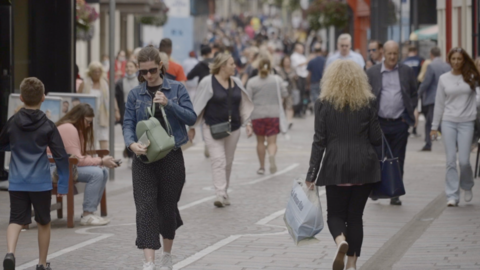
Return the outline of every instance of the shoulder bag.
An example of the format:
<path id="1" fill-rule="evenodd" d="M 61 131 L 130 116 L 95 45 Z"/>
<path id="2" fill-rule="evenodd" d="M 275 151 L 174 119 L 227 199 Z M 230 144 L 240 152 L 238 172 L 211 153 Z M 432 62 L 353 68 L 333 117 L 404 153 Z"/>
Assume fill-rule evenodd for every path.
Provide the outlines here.
<path id="1" fill-rule="evenodd" d="M 231 120 L 232 110 L 231 97 L 233 90 L 231 86 L 231 80 L 229 77 L 228 86 L 228 95 L 227 99 L 228 113 L 228 120 L 229 121 L 209 126 L 211 127 L 210 128 L 211 134 L 214 139 L 219 140 L 228 137 L 231 133 Z"/>
<path id="2" fill-rule="evenodd" d="M 139 157 L 142 162 L 147 164 L 152 163 L 161 159 L 165 157 L 175 146 L 175 139 L 164 109 L 160 104 L 160 106 L 167 130 L 163 128 L 160 122 L 155 116 L 155 103 L 153 103 L 152 110 L 149 106 L 147 109 L 150 115 L 149 119 L 138 122 L 136 128 L 136 134 L 137 138 L 141 138 L 145 134 L 150 144 L 147 149 L 146 154 Z"/>
<path id="3" fill-rule="evenodd" d="M 405 191 L 398 157 L 394 157 L 391 150 L 389 145 L 383 133 L 382 134 L 382 154 L 380 162 L 381 176 L 381 181 L 374 184 L 370 197 L 373 199 L 381 199 L 392 198 L 400 196 L 405 195 Z M 389 158 L 385 152 L 385 145 L 388 150 Z"/>
<path id="4" fill-rule="evenodd" d="M 277 75 L 273 75 L 276 83 L 277 93 L 279 105 L 279 121 L 280 131 L 284 134 L 286 134 L 288 130 L 288 122 L 286 117 L 284 107 L 283 109 L 283 104 L 281 95 L 281 91 L 280 86 L 278 81 L 279 77 L 277 79 Z"/>

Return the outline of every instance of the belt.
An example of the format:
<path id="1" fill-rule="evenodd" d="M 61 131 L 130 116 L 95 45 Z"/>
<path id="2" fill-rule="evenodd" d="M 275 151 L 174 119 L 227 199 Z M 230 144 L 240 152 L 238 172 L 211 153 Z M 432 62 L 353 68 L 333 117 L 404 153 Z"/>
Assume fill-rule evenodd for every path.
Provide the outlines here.
<path id="1" fill-rule="evenodd" d="M 385 118 L 379 117 L 379 120 L 387 122 L 394 122 L 403 121 L 403 118 L 401 117 L 395 119 L 391 118 Z"/>

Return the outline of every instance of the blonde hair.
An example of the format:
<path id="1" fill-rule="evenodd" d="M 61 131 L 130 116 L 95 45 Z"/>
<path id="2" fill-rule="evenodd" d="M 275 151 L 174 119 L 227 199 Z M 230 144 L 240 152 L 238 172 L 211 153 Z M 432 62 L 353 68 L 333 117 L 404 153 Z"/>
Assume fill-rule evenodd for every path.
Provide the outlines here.
<path id="1" fill-rule="evenodd" d="M 218 53 L 216 57 L 214 58 L 213 62 L 209 65 L 210 71 L 210 73 L 215 75 L 218 74 L 223 66 L 226 65 L 227 61 L 232 57 L 229 53 Z"/>
<path id="2" fill-rule="evenodd" d="M 340 35 L 339 36 L 337 40 L 337 42 L 340 42 L 342 40 L 346 40 L 351 43 L 352 38 L 350 34 L 346 33 L 344 33 Z"/>
<path id="3" fill-rule="evenodd" d="M 94 70 L 100 70 L 101 72 L 101 76 L 99 77 L 104 77 L 105 74 L 104 73 L 103 65 L 98 61 L 92 61 L 89 65 L 87 70 L 86 75 L 91 78 L 91 76 Z"/>
<path id="4" fill-rule="evenodd" d="M 352 111 L 357 111 L 369 105 L 370 101 L 375 98 L 371 90 L 371 86 L 368 82 L 367 75 L 358 64 L 351 60 L 338 60 L 329 65 L 327 68 L 321 82 L 321 91 L 320 100 L 325 101 L 333 105 L 336 110 L 342 110 L 347 106 Z"/>

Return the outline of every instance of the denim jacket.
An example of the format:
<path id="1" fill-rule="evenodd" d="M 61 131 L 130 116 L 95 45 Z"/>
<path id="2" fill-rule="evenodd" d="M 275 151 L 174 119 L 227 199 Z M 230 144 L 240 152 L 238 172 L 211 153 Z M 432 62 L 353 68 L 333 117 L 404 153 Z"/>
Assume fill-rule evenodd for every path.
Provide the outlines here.
<path id="1" fill-rule="evenodd" d="M 162 91 L 168 99 L 168 104 L 164 107 L 167 118 L 171 126 L 175 140 L 176 148 L 180 147 L 184 144 L 188 142 L 188 138 L 186 125 L 191 126 L 196 122 L 197 116 L 194 111 L 189 95 L 184 85 L 179 82 L 170 80 L 165 78 L 163 81 Z M 145 82 L 132 89 L 128 95 L 127 102 L 125 106 L 125 112 L 123 126 L 123 131 L 125 143 L 128 147 L 133 143 L 138 141 L 136 134 L 136 127 L 137 123 L 143 120 L 147 120 L 150 116 L 147 111 L 147 107 L 152 106 L 152 98 L 146 89 L 147 83 Z"/>

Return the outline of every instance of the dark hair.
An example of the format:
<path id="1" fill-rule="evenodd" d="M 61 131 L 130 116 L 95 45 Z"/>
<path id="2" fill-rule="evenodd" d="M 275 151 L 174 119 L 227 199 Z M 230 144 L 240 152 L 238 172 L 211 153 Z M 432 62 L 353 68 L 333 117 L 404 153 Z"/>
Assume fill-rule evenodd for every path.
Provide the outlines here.
<path id="1" fill-rule="evenodd" d="M 480 81 L 480 74 L 473 60 L 472 59 L 465 50 L 459 47 L 458 47 L 451 49 L 448 55 L 447 59 L 450 64 L 451 64 L 451 58 L 454 53 L 460 53 L 463 57 L 463 66 L 461 69 L 462 76 L 464 81 L 471 87 L 472 91 L 475 91 L 475 87 L 477 86 Z"/>
<path id="2" fill-rule="evenodd" d="M 280 68 L 283 69 L 284 67 L 284 62 L 286 58 L 290 59 L 290 56 L 289 55 L 285 55 L 285 57 L 284 55 L 280 62 Z"/>
<path id="3" fill-rule="evenodd" d="M 60 119 L 56 124 L 57 127 L 63 124 L 69 123 L 75 126 L 81 139 L 83 136 L 83 144 L 81 147 L 81 154 L 86 156 L 87 150 L 93 150 L 95 141 L 94 139 L 93 124 L 92 124 L 87 127 L 85 125 L 85 117 L 95 117 L 94 111 L 90 105 L 86 103 L 82 103 L 75 106 Z"/>
<path id="4" fill-rule="evenodd" d="M 20 87 L 21 96 L 25 105 L 30 106 L 35 106 L 41 103 L 45 92 L 45 89 L 44 85 L 38 78 L 34 77 L 27 77 L 21 82 Z"/>
<path id="5" fill-rule="evenodd" d="M 200 50 L 201 52 L 201 54 L 202 56 L 210 54 L 212 51 L 211 47 L 208 45 L 202 45 Z"/>
<path id="6" fill-rule="evenodd" d="M 435 46 L 436 47 L 431 48 L 430 53 L 435 57 L 440 57 L 441 55 L 441 51 L 439 47 Z"/>
<path id="7" fill-rule="evenodd" d="M 259 70 L 259 76 L 262 78 L 266 78 L 270 72 L 271 70 L 271 63 L 269 59 L 267 58 L 262 58 L 259 62 L 258 68 Z"/>
<path id="8" fill-rule="evenodd" d="M 417 48 L 414 46 L 409 46 L 408 48 L 408 52 L 418 52 Z"/>
<path id="9" fill-rule="evenodd" d="M 378 49 L 382 49 L 383 47 L 383 43 L 379 42 L 381 41 L 375 40 L 370 40 L 369 44 L 370 43 L 376 43 L 378 48 Z"/>
<path id="10" fill-rule="evenodd" d="M 168 54 L 169 56 L 172 52 L 172 40 L 168 38 L 163 38 L 165 39 L 162 39 L 159 45 L 159 50 L 160 52 L 164 52 Z"/>
<path id="11" fill-rule="evenodd" d="M 160 53 L 156 48 L 151 45 L 148 46 L 143 48 L 142 48 L 138 54 L 137 58 L 138 64 L 150 61 L 154 61 L 155 63 L 156 64 L 160 66 L 161 60 Z M 161 76 L 164 76 L 166 73 L 165 67 L 163 64 L 160 68 Z M 143 83 L 145 80 L 141 74 L 139 72 L 138 77 L 139 82 Z"/>

